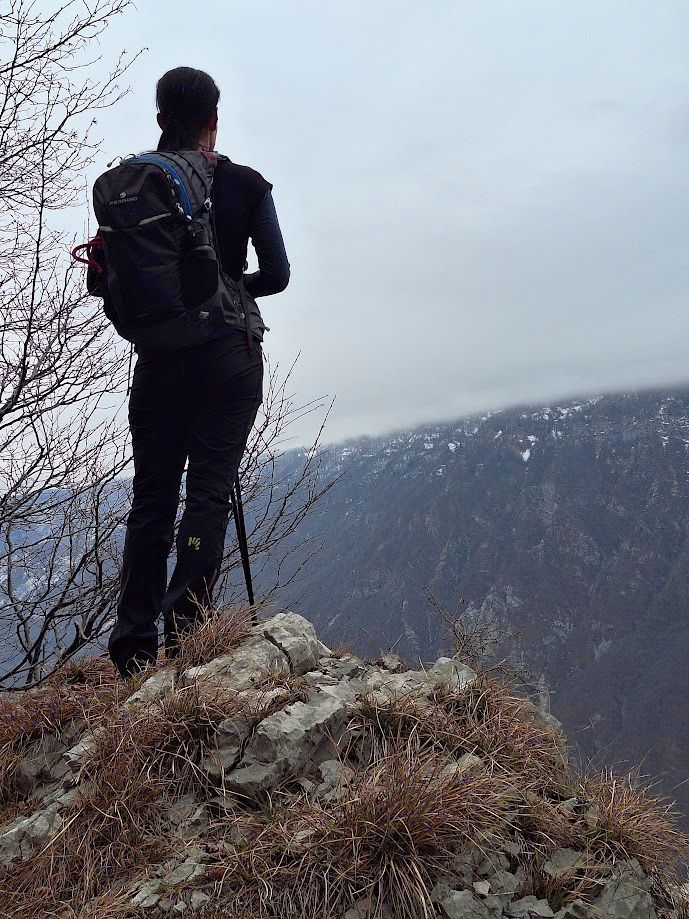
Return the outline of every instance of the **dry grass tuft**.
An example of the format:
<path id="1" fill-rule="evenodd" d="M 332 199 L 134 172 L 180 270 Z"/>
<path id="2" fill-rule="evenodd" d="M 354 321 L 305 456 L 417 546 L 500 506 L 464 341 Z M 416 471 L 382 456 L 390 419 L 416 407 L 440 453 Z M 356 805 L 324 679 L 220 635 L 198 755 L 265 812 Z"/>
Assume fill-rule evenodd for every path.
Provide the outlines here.
<path id="1" fill-rule="evenodd" d="M 370 765 L 384 758 L 388 754 L 390 746 L 401 743 L 406 739 L 410 743 L 415 743 L 418 749 L 431 749 L 439 753 L 461 756 L 466 750 L 462 739 L 457 736 L 453 719 L 445 712 L 422 697 L 407 695 L 392 696 L 385 703 L 371 693 L 361 696 L 349 726 L 350 732 L 357 741 L 357 756 L 360 765 Z"/>
<path id="2" fill-rule="evenodd" d="M 47 679 L 46 685 L 53 688 L 65 688 L 77 685 L 88 685 L 92 687 L 104 685 L 120 684 L 121 682 L 112 663 L 108 657 L 102 655 L 78 660 L 71 660 L 64 664 Z"/>
<path id="3" fill-rule="evenodd" d="M 519 817 L 519 831 L 520 839 L 526 850 L 533 854 L 534 859 L 537 860 L 548 855 L 558 848 L 580 849 L 583 839 L 581 827 L 575 816 L 561 807 L 561 803 L 540 795 L 537 791 L 519 788 L 523 795 Z"/>
<path id="4" fill-rule="evenodd" d="M 659 915 L 679 919 L 689 919 L 689 908 L 670 892 L 684 881 L 689 857 L 689 837 L 676 827 L 679 815 L 668 801 L 653 792 L 652 787 L 642 781 L 637 770 L 616 776 L 609 768 L 596 774 L 584 774 L 576 781 L 572 780 L 571 793 L 578 806 L 569 812 L 560 803 L 547 800 L 530 793 L 525 794 L 525 808 L 520 817 L 520 834 L 525 844 L 526 857 L 524 863 L 530 886 L 529 891 L 548 898 L 551 904 L 565 904 L 579 897 L 586 899 L 594 896 L 600 888 L 601 879 L 617 862 L 636 858 L 652 882 L 654 899 Z M 570 848 L 585 853 L 584 865 L 555 880 L 542 872 L 543 861 L 555 848 Z"/>
<path id="5" fill-rule="evenodd" d="M 119 889 L 115 887 L 96 897 L 85 906 L 76 908 L 70 903 L 64 904 L 59 915 L 59 919 L 140 919 L 141 912 L 132 908 L 130 904 L 130 896 L 124 886 Z M 52 914 L 49 919 L 54 919 Z"/>
<path id="6" fill-rule="evenodd" d="M 95 725 L 94 742 L 82 767 L 85 777 L 107 783 L 104 789 L 101 783 L 100 789 L 107 796 L 118 796 L 125 792 L 130 784 L 143 775 L 154 784 L 166 785 L 171 779 L 180 795 L 186 793 L 187 787 L 179 784 L 182 776 L 188 777 L 189 768 L 201 745 L 207 744 L 214 734 L 219 722 L 240 710 L 240 701 L 234 700 L 209 698 L 203 695 L 198 687 L 193 685 L 166 696 L 151 706 L 124 708 L 117 711 L 112 718 Z"/>
<path id="7" fill-rule="evenodd" d="M 462 690 L 440 690 L 436 695 L 437 703 L 454 718 L 454 730 L 463 738 L 466 748 L 488 762 L 492 771 L 508 776 L 518 777 L 523 788 L 536 788 L 558 793 L 569 787 L 567 762 L 563 748 L 561 735 L 548 725 L 533 718 L 533 707 L 529 700 L 515 693 L 509 684 L 499 682 L 486 674 L 479 673 L 479 678 Z"/>
<path id="8" fill-rule="evenodd" d="M 689 919 L 689 899 L 681 886 L 686 882 L 686 876 L 682 877 L 681 882 L 677 880 L 674 884 L 671 878 L 669 883 L 665 870 L 653 868 L 649 873 L 651 881 L 653 898 L 660 919 Z"/>
<path id="9" fill-rule="evenodd" d="M 524 864 L 525 874 L 522 896 L 534 895 L 539 899 L 546 899 L 555 912 L 579 898 L 589 902 L 600 890 L 601 879 L 605 873 L 605 867 L 597 863 L 594 858 L 587 858 L 584 866 L 579 869 L 573 869 L 554 876 L 544 870 L 542 856 L 536 854 Z"/>
<path id="10" fill-rule="evenodd" d="M 677 815 L 672 802 L 654 792 L 653 785 L 643 780 L 638 768 L 629 773 L 618 775 L 606 768 L 595 774 L 583 775 L 580 781 L 580 794 L 592 802 L 586 832 L 590 847 L 611 861 L 621 858 L 636 858 L 647 872 L 668 872 L 679 862 L 685 865 L 689 864 L 689 839 L 677 826 Z"/>
<path id="11" fill-rule="evenodd" d="M 44 687 L 15 696 L 0 698 L 0 807 L 22 802 L 34 787 L 22 774 L 21 767 L 23 760 L 47 741 L 71 743 L 82 727 L 90 722 L 98 722 L 112 712 L 123 699 L 139 686 L 135 680 L 125 684 L 117 677 L 111 664 L 103 658 L 94 658 L 67 665 L 56 672 Z"/>
<path id="12" fill-rule="evenodd" d="M 107 657 L 100 656 L 67 663 L 52 675 L 43 687 L 21 694 L 0 698 L 0 809 L 23 801 L 32 789 L 32 784 L 22 775 L 21 764 L 33 748 L 46 738 L 63 739 L 68 732 L 70 742 L 77 728 L 102 722 L 157 669 L 168 664 L 161 658 L 157 666 L 147 667 L 142 673 L 123 683 Z M 199 627 L 183 639 L 176 664 L 180 670 L 204 663 L 223 653 L 233 651 L 247 636 L 251 627 L 251 611 L 245 607 L 234 610 L 226 609 L 206 618 Z"/>
<path id="13" fill-rule="evenodd" d="M 410 877 L 448 869 L 460 849 L 470 843 L 488 850 L 500 840 L 510 822 L 512 796 L 486 772 L 458 771 L 448 767 L 447 758 L 430 751 L 421 751 L 412 743 L 392 745 L 386 757 L 363 770 L 351 784 L 355 792 L 338 804 L 332 813 L 325 814 L 322 844 L 336 862 L 343 864 L 352 861 L 362 870 L 379 877 L 378 883 L 383 887 L 388 864 L 410 860 Z"/>
<path id="14" fill-rule="evenodd" d="M 292 799 L 288 807 L 273 807 L 260 832 L 252 834 L 250 846 L 235 852 L 221 868 L 220 890 L 223 897 L 246 899 L 249 908 L 280 917 L 339 915 L 363 895 L 370 900 L 374 916 L 376 904 L 387 903 L 394 915 L 413 917 L 432 914 L 430 895 L 438 874 L 449 869 L 464 846 L 470 844 L 489 850 L 503 834 L 510 820 L 511 798 L 489 774 L 471 775 L 444 771 L 448 759 L 431 751 L 419 751 L 415 743 L 392 744 L 385 759 L 361 769 L 350 785 L 353 792 L 323 808 L 304 797 Z"/>
<path id="15" fill-rule="evenodd" d="M 168 824 L 168 806 L 177 798 L 197 787 L 198 762 L 221 720 L 238 712 L 239 705 L 204 699 L 194 686 L 172 695 L 147 708 L 121 708 L 92 723 L 95 739 L 82 765 L 82 788 L 77 799 L 65 809 L 63 827 L 49 846 L 31 860 L 11 866 L 3 880 L 4 895 L 13 915 L 25 919 L 35 916 L 35 904 L 40 901 L 47 913 L 67 902 L 77 915 L 106 890 L 120 887 L 138 873 L 148 870 L 169 855 L 173 844 Z"/>
<path id="16" fill-rule="evenodd" d="M 548 791 L 558 797 L 571 796 L 567 762 L 560 735 L 549 726 L 534 720 L 531 703 L 526 699 L 515 694 L 508 685 L 498 682 L 486 674 L 479 674 L 478 679 L 463 689 L 437 688 L 429 700 L 406 697 L 392 698 L 389 703 L 381 703 L 372 695 L 363 698 L 359 711 L 362 721 L 372 732 L 372 756 L 378 755 L 377 741 L 415 734 L 423 745 L 429 745 L 457 758 L 465 754 L 473 754 L 482 758 L 488 771 L 517 780 L 521 788 Z"/>
<path id="17" fill-rule="evenodd" d="M 233 608 L 229 607 L 215 611 L 201 611 L 198 625 L 181 639 L 177 663 L 180 671 L 205 664 L 219 656 L 235 650 L 248 636 L 252 626 L 252 613 L 260 616 L 260 608 L 257 604 L 253 609 L 246 607 Z"/>

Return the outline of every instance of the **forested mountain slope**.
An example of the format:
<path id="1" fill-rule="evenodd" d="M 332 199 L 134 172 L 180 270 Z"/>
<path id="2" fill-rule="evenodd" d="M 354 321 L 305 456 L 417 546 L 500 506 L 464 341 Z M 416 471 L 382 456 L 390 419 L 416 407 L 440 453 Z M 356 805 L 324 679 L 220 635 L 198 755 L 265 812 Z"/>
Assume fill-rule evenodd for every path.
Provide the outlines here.
<path id="1" fill-rule="evenodd" d="M 689 391 L 601 397 L 552 407 L 511 410 L 324 449 L 321 456 L 324 477 L 341 477 L 303 526 L 301 535 L 322 533 L 323 549 L 283 595 L 283 602 L 310 617 L 327 642 L 340 635 L 359 650 L 370 651 L 389 640 L 404 654 L 430 659 L 447 644 L 444 623 L 430 608 L 425 591 L 428 586 L 443 606 L 452 610 L 462 596 L 469 617 L 521 635 L 508 642 L 512 657 L 551 687 L 552 709 L 586 757 L 599 753 L 605 762 L 644 760 L 644 772 L 664 776 L 667 791 L 689 774 Z M 689 806 L 689 789 L 684 785 L 675 794 Z M 283 458 L 288 467 L 301 459 L 296 452 Z"/>

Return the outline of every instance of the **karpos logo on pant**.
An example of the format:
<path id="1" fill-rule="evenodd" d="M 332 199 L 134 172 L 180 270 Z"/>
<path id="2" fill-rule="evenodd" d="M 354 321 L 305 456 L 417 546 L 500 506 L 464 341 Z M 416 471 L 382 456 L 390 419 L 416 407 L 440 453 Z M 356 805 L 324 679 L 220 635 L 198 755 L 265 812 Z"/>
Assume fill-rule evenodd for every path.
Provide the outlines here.
<path id="1" fill-rule="evenodd" d="M 199 552 L 201 543 L 200 537 L 196 536 L 190 536 L 188 539 L 188 547 L 193 549 Z"/>

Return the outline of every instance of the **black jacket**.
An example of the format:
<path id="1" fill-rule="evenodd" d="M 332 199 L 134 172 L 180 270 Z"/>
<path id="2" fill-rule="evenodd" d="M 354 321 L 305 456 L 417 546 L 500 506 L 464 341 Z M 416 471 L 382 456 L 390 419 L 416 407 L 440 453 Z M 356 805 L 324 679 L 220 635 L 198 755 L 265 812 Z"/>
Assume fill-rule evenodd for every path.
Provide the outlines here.
<path id="1" fill-rule="evenodd" d="M 238 282 L 246 269 L 248 240 L 251 239 L 258 258 L 258 271 L 244 276 L 246 291 L 254 297 L 266 296 L 284 290 L 290 278 L 290 268 L 272 196 L 272 185 L 258 172 L 246 166 L 224 161 L 217 165 L 213 194 L 219 253 L 224 271 Z"/>

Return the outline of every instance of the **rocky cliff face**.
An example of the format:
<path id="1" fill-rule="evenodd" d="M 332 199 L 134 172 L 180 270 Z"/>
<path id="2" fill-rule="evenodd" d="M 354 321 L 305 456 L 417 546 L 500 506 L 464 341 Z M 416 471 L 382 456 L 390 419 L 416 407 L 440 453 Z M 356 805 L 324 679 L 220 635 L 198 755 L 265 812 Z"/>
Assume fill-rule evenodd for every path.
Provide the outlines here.
<path id="1" fill-rule="evenodd" d="M 321 534 L 325 545 L 284 599 L 314 622 L 326 641 L 343 636 L 363 653 L 393 642 L 402 655 L 429 657 L 448 647 L 445 625 L 427 604 L 425 587 L 451 612 L 462 597 L 468 619 L 491 624 L 513 638 L 503 650 L 551 688 L 553 710 L 584 757 L 610 762 L 638 762 L 689 810 L 689 785 L 677 786 L 687 778 L 689 755 L 689 419 L 689 391 L 607 397 L 543 408 L 512 410 L 325 449 L 321 455 L 324 478 L 341 477 L 299 536 Z"/>
<path id="2" fill-rule="evenodd" d="M 252 627 L 240 613 L 215 617 L 184 645 L 179 663 L 160 667 L 131 686 L 120 686 L 106 661 L 92 661 L 61 674 L 44 690 L 0 702 L 0 795 L 0 915 L 21 916 L 139 917 L 187 914 L 209 917 L 336 917 L 342 919 L 435 917 L 590 919 L 594 917 L 680 917 L 682 906 L 669 872 L 688 843 L 651 799 L 622 780 L 606 781 L 577 773 L 569 763 L 561 726 L 552 716 L 487 673 L 474 670 L 457 658 L 442 657 L 428 668 L 408 669 L 393 652 L 368 663 L 350 653 L 334 653 L 321 643 L 309 622 L 291 613 L 277 615 Z"/>

